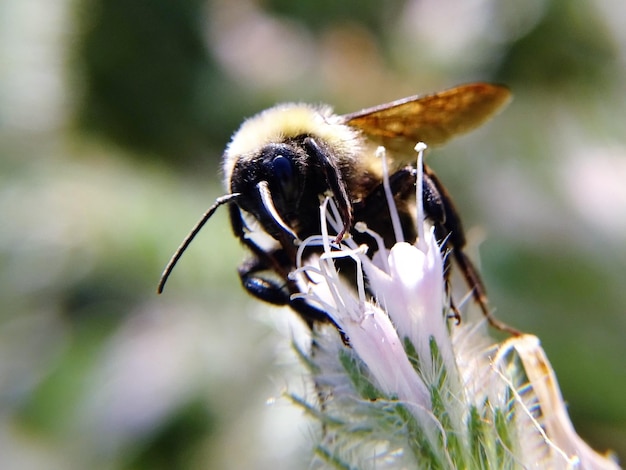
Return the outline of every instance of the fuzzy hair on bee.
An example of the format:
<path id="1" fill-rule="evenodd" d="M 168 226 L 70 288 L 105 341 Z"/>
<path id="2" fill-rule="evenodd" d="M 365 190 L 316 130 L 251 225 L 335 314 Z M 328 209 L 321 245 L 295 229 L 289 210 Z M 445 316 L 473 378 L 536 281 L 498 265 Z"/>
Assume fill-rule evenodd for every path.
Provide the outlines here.
<path id="1" fill-rule="evenodd" d="M 217 199 L 181 244 L 164 270 L 158 288 L 161 292 L 174 266 L 189 244 L 219 206 L 228 205 L 233 233 L 252 254 L 238 269 L 243 288 L 256 298 L 277 305 L 289 305 L 310 325 L 328 319 L 324 312 L 305 302 L 290 275 L 296 268 L 297 245 L 300 241 L 320 233 L 319 204 L 326 195 L 332 197 L 343 225 L 334 241 L 339 244 L 345 236 L 359 237 L 375 251 L 375 242 L 352 230 L 355 222 L 363 222 L 381 235 L 389 247 L 395 242 L 383 186 L 381 161 L 375 157 L 377 147 L 382 144 L 389 152 L 392 165 L 389 183 L 402 223 L 403 237 L 412 242 L 417 236 L 413 214 L 417 173 L 410 163 L 417 141 L 436 146 L 483 123 L 509 101 L 510 93 L 506 87 L 483 83 L 472 83 L 430 95 L 414 96 L 344 115 L 335 114 L 330 106 L 297 103 L 279 104 L 245 120 L 233 136 L 224 153 L 222 166 L 227 194 Z M 449 194 L 431 169 L 423 164 L 424 209 L 466 280 L 475 299 L 493 326 L 507 329 L 490 315 L 485 290 L 477 271 L 463 251 L 465 239 L 460 219 Z M 261 243 L 255 237 L 259 232 L 272 243 Z"/>
<path id="2" fill-rule="evenodd" d="M 358 129 L 346 125 L 341 117 L 334 114 L 332 108 L 324 105 L 316 106 L 304 103 L 284 103 L 268 109 L 244 121 L 241 126 L 234 134 L 224 153 L 223 164 L 223 172 L 225 176 L 225 187 L 230 187 L 233 168 L 240 159 L 244 160 L 256 157 L 258 150 L 270 144 L 284 141 L 303 135 L 315 136 L 332 147 L 338 160 L 345 161 L 346 165 L 357 164 L 362 148 L 362 139 Z"/>

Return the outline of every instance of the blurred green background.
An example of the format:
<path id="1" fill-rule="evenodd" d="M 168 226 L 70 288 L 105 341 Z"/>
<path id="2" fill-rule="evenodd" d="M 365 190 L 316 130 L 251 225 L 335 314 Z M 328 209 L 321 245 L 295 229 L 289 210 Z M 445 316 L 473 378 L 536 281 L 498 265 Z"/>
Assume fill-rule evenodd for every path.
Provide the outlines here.
<path id="1" fill-rule="evenodd" d="M 626 79 L 626 3 L 619 0 L 442 1 L 436 0 L 353 1 L 217 0 L 1 0 L 0 13 L 0 460 L 6 469 L 107 469 L 308 468 L 307 429 L 300 412 L 279 399 L 287 370 L 298 370 L 287 356 L 289 328 L 282 323 L 290 313 L 257 304 L 241 290 L 235 268 L 244 254 L 231 235 L 225 211 L 218 213 L 187 252 L 161 297 L 154 292 L 163 264 L 203 211 L 222 193 L 219 172 L 220 153 L 242 118 L 282 100 L 329 102 L 340 112 L 347 112 L 419 92 L 432 92 L 464 82 L 483 80 L 507 83 L 516 97 L 508 109 L 482 129 L 430 153 L 429 162 L 453 194 L 464 217 L 473 252 L 477 254 L 497 316 L 520 329 L 537 334 L 554 365 L 577 431 L 598 450 L 612 449 L 626 459 Z"/>

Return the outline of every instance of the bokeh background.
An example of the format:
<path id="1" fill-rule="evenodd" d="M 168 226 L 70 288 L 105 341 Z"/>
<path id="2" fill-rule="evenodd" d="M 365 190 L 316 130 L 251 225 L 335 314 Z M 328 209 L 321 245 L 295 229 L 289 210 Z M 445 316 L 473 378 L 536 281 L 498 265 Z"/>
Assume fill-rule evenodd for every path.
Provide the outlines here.
<path id="1" fill-rule="evenodd" d="M 309 430 L 299 411 L 280 399 L 286 372 L 295 370 L 286 353 L 290 328 L 280 323 L 290 312 L 258 305 L 241 290 L 235 268 L 244 254 L 231 235 L 225 211 L 218 212 L 187 252 L 161 297 L 154 290 L 164 263 L 198 217 L 222 191 L 219 174 L 220 153 L 242 118 L 283 100 L 333 103 L 338 112 L 347 112 L 419 92 L 430 92 L 479 79 L 508 84 L 516 98 L 506 111 L 482 129 L 430 153 L 429 160 L 457 201 L 498 316 L 518 328 L 538 335 L 555 367 L 577 431 L 598 450 L 613 449 L 626 460 L 626 28 L 626 3 L 620 0 L 402 0 L 382 1 L 190 0 L 1 0 L 0 9 L 0 467 L 10 469 L 112 469 L 307 468 Z"/>

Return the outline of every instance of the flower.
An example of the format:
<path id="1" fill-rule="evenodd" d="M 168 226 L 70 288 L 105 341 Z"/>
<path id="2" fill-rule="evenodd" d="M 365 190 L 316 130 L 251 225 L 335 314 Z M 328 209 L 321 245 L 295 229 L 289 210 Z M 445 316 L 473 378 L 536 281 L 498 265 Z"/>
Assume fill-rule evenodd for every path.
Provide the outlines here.
<path id="1" fill-rule="evenodd" d="M 294 274 L 305 293 L 299 295 L 326 311 L 335 325 L 318 325 L 312 333 L 311 351 L 299 351 L 310 371 L 316 391 L 316 397 L 306 399 L 292 394 L 291 398 L 323 423 L 313 467 L 358 468 L 568 468 L 610 469 L 619 468 L 614 461 L 593 451 L 576 434 L 567 415 L 554 373 L 536 337 L 529 335 L 514 337 L 499 344 L 489 337 L 485 322 L 467 315 L 461 324 L 452 320 L 450 301 L 445 287 L 444 258 L 433 228 L 428 226 L 422 209 L 422 145 L 416 146 L 418 157 L 416 187 L 418 240 L 414 245 L 400 240 L 388 250 L 379 236 L 361 223 L 354 227 L 378 240 L 378 249 L 371 258 L 367 254 L 367 246 L 359 247 L 351 237 L 336 245 L 328 227 L 338 232 L 343 226 L 332 200 L 327 198 L 321 205 L 321 235 L 306 239 L 300 247 L 298 258 L 299 268 Z M 356 287 L 340 275 L 335 263 L 339 260 L 351 259 L 356 269 Z M 386 191 L 396 235 L 401 234 L 398 215 L 390 193 Z M 302 260 L 304 248 L 320 244 L 323 253 Z M 377 151 L 384 161 L 385 151 L 381 148 Z M 388 189 L 388 176 L 385 169 L 384 183 Z"/>

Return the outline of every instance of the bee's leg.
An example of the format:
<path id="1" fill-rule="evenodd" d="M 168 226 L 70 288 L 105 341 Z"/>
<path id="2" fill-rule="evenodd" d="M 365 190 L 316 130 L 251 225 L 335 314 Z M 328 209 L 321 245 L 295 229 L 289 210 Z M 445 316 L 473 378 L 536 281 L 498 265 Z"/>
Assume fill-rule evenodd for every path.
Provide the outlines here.
<path id="1" fill-rule="evenodd" d="M 264 277 L 261 273 L 264 272 L 269 273 L 269 268 L 261 259 L 253 257 L 247 260 L 238 267 L 238 273 L 243 286 L 246 291 L 254 297 L 268 303 L 280 306 L 288 305 L 290 294 L 285 284 L 275 280 Z"/>
<path id="2" fill-rule="evenodd" d="M 456 326 L 460 324 L 462 319 L 461 314 L 451 294 L 451 286 L 449 281 L 451 264 L 450 255 L 454 250 L 447 247 L 450 237 L 445 225 L 446 218 L 444 205 L 439 193 L 434 183 L 428 176 L 424 175 L 423 184 L 423 197 L 424 211 L 433 224 L 435 232 L 435 238 L 440 246 L 440 250 L 442 254 L 445 286 L 450 312 L 447 317 L 455 319 Z"/>
<path id="3" fill-rule="evenodd" d="M 453 318 L 457 326 L 460 325 L 461 321 L 461 316 L 460 312 L 451 296 L 449 296 L 449 307 L 451 312 L 452 313 L 448 314 L 448 318 Z"/>
<path id="4" fill-rule="evenodd" d="M 274 305 L 283 306 L 287 305 L 299 314 L 311 328 L 314 322 L 327 322 L 330 320 L 326 313 L 310 304 L 301 298 L 292 298 L 293 292 L 290 291 L 289 281 L 286 282 L 279 279 L 274 279 L 264 276 L 263 273 L 272 274 L 271 269 L 264 260 L 257 258 L 250 258 L 241 265 L 238 269 L 239 275 L 244 289 L 255 298 Z"/>
<path id="5" fill-rule="evenodd" d="M 302 298 L 292 299 L 292 295 L 300 292 L 295 282 L 289 278 L 289 273 L 294 269 L 291 262 L 283 250 L 264 250 L 245 235 L 245 225 L 242 219 L 240 209 L 233 203 L 230 208 L 231 226 L 236 237 L 255 255 L 242 264 L 238 269 L 240 279 L 245 290 L 254 297 L 274 305 L 289 306 L 302 317 L 309 327 L 313 326 L 314 322 L 326 322 L 331 321 L 326 313 L 308 303 Z M 266 276 L 272 273 L 274 278 Z"/>
<path id="6" fill-rule="evenodd" d="M 472 290 L 472 294 L 490 325 L 497 329 L 517 336 L 521 335 L 520 331 L 500 321 L 493 316 L 489 308 L 486 289 L 477 269 L 463 250 L 466 243 L 465 236 L 460 218 L 451 197 L 445 188 L 430 168 L 424 165 L 424 181 L 429 180 L 425 185 L 435 189 L 442 207 L 444 218 L 442 224 L 447 242 L 450 247 L 451 253 L 456 263 L 469 286 Z"/>

